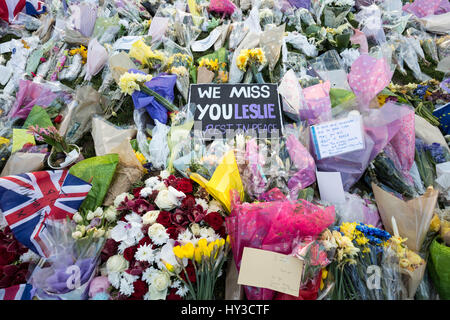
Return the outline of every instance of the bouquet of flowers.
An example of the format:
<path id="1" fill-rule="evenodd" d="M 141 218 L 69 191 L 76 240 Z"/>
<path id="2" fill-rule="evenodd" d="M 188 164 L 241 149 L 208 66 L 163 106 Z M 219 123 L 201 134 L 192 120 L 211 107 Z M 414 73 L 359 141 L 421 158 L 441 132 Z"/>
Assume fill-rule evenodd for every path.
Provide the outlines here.
<path id="1" fill-rule="evenodd" d="M 253 49 L 245 49 L 241 50 L 237 58 L 236 62 L 237 66 L 241 71 L 246 72 L 246 74 L 244 78 L 243 83 L 251 83 L 253 77 L 258 83 L 265 83 L 265 82 L 260 71 L 266 64 L 267 62 L 264 52 L 261 48 L 255 48 Z"/>
<path id="2" fill-rule="evenodd" d="M 211 299 L 215 281 L 220 276 L 223 263 L 226 258 L 225 228 L 221 205 L 209 196 L 204 189 L 193 185 L 189 179 L 176 177 L 163 170 L 159 176 L 154 176 L 147 179 L 142 187 L 134 188 L 133 194 L 122 194 L 115 199 L 114 209 L 117 213 L 118 222 L 116 226 L 109 231 L 110 237 L 107 241 L 102 257 L 106 269 L 103 274 L 107 276 L 111 285 L 111 299 L 178 299 L 182 298 L 201 299 Z"/>

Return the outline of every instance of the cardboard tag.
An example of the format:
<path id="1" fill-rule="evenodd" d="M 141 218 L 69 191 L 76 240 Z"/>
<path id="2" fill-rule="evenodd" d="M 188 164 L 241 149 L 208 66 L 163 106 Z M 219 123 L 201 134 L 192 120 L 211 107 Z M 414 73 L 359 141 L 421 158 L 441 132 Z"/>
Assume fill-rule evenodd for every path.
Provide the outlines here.
<path id="1" fill-rule="evenodd" d="M 350 116 L 346 118 L 322 123 L 311 126 L 311 134 L 315 149 L 316 155 L 318 160 L 362 149 L 364 148 L 364 139 L 360 114 L 356 116 Z"/>
<path id="2" fill-rule="evenodd" d="M 269 251 L 245 247 L 243 253 L 238 280 L 238 284 L 265 288 L 298 297 L 303 267 L 303 262 L 295 257 Z"/>
<path id="3" fill-rule="evenodd" d="M 339 172 L 322 172 L 316 171 L 317 180 L 319 189 L 320 195 L 321 200 L 326 201 L 332 204 L 336 204 L 345 202 L 345 195 L 342 182 L 341 173 Z"/>

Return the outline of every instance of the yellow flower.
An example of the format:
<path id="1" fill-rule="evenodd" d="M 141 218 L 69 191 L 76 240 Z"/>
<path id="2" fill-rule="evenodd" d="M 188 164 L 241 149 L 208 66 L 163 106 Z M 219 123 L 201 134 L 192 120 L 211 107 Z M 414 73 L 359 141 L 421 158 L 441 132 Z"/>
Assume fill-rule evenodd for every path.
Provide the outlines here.
<path id="1" fill-rule="evenodd" d="M 356 241 L 358 245 L 364 245 L 368 243 L 370 241 L 365 237 L 359 237 L 354 240 Z"/>
<path id="2" fill-rule="evenodd" d="M 343 222 L 340 227 L 340 231 L 344 233 L 344 235 L 350 238 L 350 239 L 354 239 L 356 227 L 357 223 L 355 222 L 352 223 L 348 222 Z"/>
<path id="3" fill-rule="evenodd" d="M 221 70 L 218 72 L 217 81 L 220 83 L 227 83 L 228 81 L 228 72 Z"/>
<path id="4" fill-rule="evenodd" d="M 187 70 L 184 66 L 180 66 L 178 67 L 173 67 L 168 71 L 172 74 L 175 74 L 181 76 L 187 75 Z"/>
<path id="5" fill-rule="evenodd" d="M 174 248 L 173 246 L 173 251 L 174 255 L 180 259 L 182 259 L 186 256 L 184 256 L 184 252 L 181 248 L 180 246 L 175 246 Z"/>
<path id="6" fill-rule="evenodd" d="M 230 242 L 230 237 L 228 234 L 226 238 L 226 242 L 229 246 Z"/>
<path id="7" fill-rule="evenodd" d="M 137 90 L 140 91 L 140 83 L 143 83 L 151 80 L 153 76 L 145 74 L 133 73 L 126 72 L 120 77 L 119 84 L 121 91 L 127 94 L 132 95 L 136 89 Z"/>
<path id="8" fill-rule="evenodd" d="M 196 247 L 194 251 L 194 257 L 196 262 L 199 263 L 201 262 L 202 258 L 202 249 L 198 247 Z"/>
<path id="9" fill-rule="evenodd" d="M 323 268 L 322 271 L 322 279 L 326 279 L 328 275 L 328 272 L 326 268 Z"/>
<path id="10" fill-rule="evenodd" d="M 142 153 L 138 151 L 134 151 L 135 154 L 137 159 L 139 160 L 141 164 L 143 164 L 147 163 L 147 161 L 145 157 Z"/>
<path id="11" fill-rule="evenodd" d="M 386 95 L 378 95 L 377 98 L 379 105 L 382 106 L 384 105 L 386 100 L 388 96 Z"/>
<path id="12" fill-rule="evenodd" d="M 219 69 L 218 60 L 219 59 L 214 59 L 216 60 L 210 60 L 209 63 L 209 67 L 210 67 L 212 71 L 217 71 Z"/>
<path id="13" fill-rule="evenodd" d="M 207 240 L 205 238 L 201 238 L 201 240 L 200 238 L 197 244 L 199 248 L 206 248 L 208 244 L 207 245 Z"/>
<path id="14" fill-rule="evenodd" d="M 438 232 L 440 228 L 440 220 L 437 214 L 434 214 L 433 219 L 431 221 L 430 226 L 430 230 L 434 232 Z M 1 140 L 0 143 L 1 145 Z"/>
<path id="15" fill-rule="evenodd" d="M 242 50 L 241 53 L 238 57 L 237 60 L 237 66 L 240 70 L 245 71 L 247 67 L 247 64 L 249 59 L 248 55 L 242 53 Z"/>
<path id="16" fill-rule="evenodd" d="M 4 137 L 1 137 L 0 135 L 0 145 L 4 145 L 2 144 L 8 145 L 10 142 L 10 140 Z"/>
<path id="17" fill-rule="evenodd" d="M 189 259 L 193 259 L 194 255 L 195 248 L 194 248 L 193 244 L 189 242 L 184 247 L 184 251 L 185 257 Z"/>
<path id="18" fill-rule="evenodd" d="M 139 61 L 144 64 L 146 62 L 146 58 L 152 54 L 152 51 L 150 47 L 146 45 L 144 41 L 143 40 L 139 40 L 135 42 L 134 42 L 131 47 L 129 52 L 129 56 Z"/>
<path id="19" fill-rule="evenodd" d="M 175 269 L 174 266 L 166 262 L 165 265 L 165 266 L 169 272 L 174 272 Z"/>

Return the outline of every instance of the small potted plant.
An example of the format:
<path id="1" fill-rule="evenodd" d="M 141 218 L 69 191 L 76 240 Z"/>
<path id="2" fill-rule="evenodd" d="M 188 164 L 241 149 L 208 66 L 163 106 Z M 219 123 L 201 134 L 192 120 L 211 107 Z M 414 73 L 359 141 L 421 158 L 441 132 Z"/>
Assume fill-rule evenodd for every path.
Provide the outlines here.
<path id="1" fill-rule="evenodd" d="M 45 128 L 41 128 L 37 125 L 35 126 L 31 126 L 28 128 L 29 132 L 33 134 L 37 141 L 44 142 L 52 146 L 50 154 L 48 157 L 47 162 L 50 168 L 55 169 L 62 169 L 67 167 L 76 162 L 81 156 L 80 149 L 77 145 L 73 144 L 68 144 L 63 136 L 61 136 L 56 128 L 52 126 Z"/>

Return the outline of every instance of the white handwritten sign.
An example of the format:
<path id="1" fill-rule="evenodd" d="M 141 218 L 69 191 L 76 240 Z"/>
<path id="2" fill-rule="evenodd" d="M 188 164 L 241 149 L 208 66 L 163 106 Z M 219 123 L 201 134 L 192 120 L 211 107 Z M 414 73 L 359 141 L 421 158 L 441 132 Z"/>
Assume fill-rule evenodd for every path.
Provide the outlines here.
<path id="1" fill-rule="evenodd" d="M 360 115 L 354 116 L 353 115 L 346 118 L 323 123 L 311 126 L 311 131 L 312 139 L 315 149 L 317 159 L 321 159 L 331 157 L 353 151 L 364 149 L 364 140 L 361 123 L 361 119 Z"/>
<path id="2" fill-rule="evenodd" d="M 243 253 L 238 280 L 238 284 L 265 288 L 284 293 L 298 297 L 299 293 L 303 264 L 301 260 L 295 257 L 281 254 L 269 251 L 245 247 Z"/>

